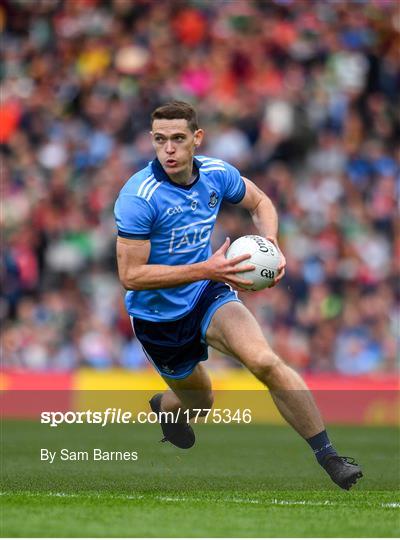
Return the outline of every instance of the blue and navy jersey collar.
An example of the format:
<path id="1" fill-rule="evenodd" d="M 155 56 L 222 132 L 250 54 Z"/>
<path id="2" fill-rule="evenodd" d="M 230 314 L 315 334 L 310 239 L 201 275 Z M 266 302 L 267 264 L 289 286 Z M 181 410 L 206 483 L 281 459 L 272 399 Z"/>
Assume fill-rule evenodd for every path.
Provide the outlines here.
<path id="1" fill-rule="evenodd" d="M 200 168 L 203 163 L 194 157 L 193 162 L 194 167 L 198 174 L 195 180 L 191 184 L 187 185 L 183 185 L 176 183 L 170 179 L 168 175 L 167 175 L 157 157 L 151 162 L 151 166 L 153 174 L 157 181 L 165 181 L 177 187 L 184 189 L 190 189 L 197 183 L 200 178 Z"/>

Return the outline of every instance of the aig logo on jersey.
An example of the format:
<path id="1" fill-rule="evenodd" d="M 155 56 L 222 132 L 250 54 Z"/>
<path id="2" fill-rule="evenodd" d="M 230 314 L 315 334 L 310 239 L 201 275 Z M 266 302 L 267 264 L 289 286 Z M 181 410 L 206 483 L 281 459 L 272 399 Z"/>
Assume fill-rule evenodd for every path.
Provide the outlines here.
<path id="1" fill-rule="evenodd" d="M 183 211 L 180 205 L 177 206 L 171 207 L 167 209 L 166 213 L 168 214 L 166 215 L 174 215 L 180 213 L 184 212 Z"/>
<path id="2" fill-rule="evenodd" d="M 207 246 L 214 224 L 216 218 L 215 214 L 209 218 L 199 221 L 193 222 L 187 225 L 180 227 L 176 227 L 172 229 L 171 233 L 169 249 L 169 253 L 172 254 L 186 253 L 199 250 Z"/>
<path id="3" fill-rule="evenodd" d="M 210 198 L 208 204 L 208 205 L 210 208 L 214 208 L 217 204 L 219 199 L 218 195 L 215 190 L 210 193 Z"/>

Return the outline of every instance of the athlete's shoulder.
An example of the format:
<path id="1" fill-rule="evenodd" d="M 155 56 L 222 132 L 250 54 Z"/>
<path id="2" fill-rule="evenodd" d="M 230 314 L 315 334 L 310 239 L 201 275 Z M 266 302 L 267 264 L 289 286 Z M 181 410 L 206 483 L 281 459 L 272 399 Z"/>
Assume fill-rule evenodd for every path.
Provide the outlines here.
<path id="1" fill-rule="evenodd" d="M 200 169 L 201 173 L 208 173 L 216 171 L 226 171 L 230 165 L 226 162 L 220 159 L 201 155 L 196 155 L 195 158 L 200 165 Z"/>
<path id="2" fill-rule="evenodd" d="M 235 167 L 222 159 L 204 156 L 196 156 L 197 163 L 201 163 L 200 168 L 200 173 L 208 176 L 210 183 L 214 183 L 217 182 L 219 186 L 222 186 L 224 200 L 235 204 L 241 201 L 245 194 L 246 189 L 244 181 L 239 172 Z"/>
<path id="3" fill-rule="evenodd" d="M 136 196 L 145 199 L 149 202 L 156 190 L 160 187 L 161 183 L 154 177 L 151 162 L 148 166 L 132 175 L 127 181 L 121 190 L 119 195 L 125 195 Z"/>
<path id="4" fill-rule="evenodd" d="M 200 164 L 200 172 L 205 174 L 212 175 L 216 175 L 219 177 L 229 177 L 233 175 L 236 176 L 240 176 L 238 169 L 231 164 L 221 159 L 217 158 L 200 155 L 195 157 L 197 164 Z"/>

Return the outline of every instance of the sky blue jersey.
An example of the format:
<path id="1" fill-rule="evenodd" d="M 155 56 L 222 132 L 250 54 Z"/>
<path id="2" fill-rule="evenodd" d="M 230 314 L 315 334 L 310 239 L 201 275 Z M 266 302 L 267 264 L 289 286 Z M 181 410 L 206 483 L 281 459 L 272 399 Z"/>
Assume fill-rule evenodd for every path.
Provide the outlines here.
<path id="1" fill-rule="evenodd" d="M 233 203 L 241 202 L 245 194 L 245 184 L 238 170 L 231 165 L 221 160 L 197 155 L 194 159 L 194 166 L 199 173 L 196 179 L 190 186 L 183 186 L 173 182 L 167 175 L 157 159 L 149 163 L 147 167 L 133 175 L 126 183 L 120 192 L 114 208 L 119 237 L 134 239 L 148 239 L 152 242 L 148 264 L 175 265 L 186 265 L 206 261 L 211 255 L 210 239 L 221 204 L 223 200 Z M 204 280 L 172 288 L 127 292 L 125 302 L 128 313 L 135 317 L 151 321 L 171 321 L 181 318 L 192 309 L 209 280 Z"/>

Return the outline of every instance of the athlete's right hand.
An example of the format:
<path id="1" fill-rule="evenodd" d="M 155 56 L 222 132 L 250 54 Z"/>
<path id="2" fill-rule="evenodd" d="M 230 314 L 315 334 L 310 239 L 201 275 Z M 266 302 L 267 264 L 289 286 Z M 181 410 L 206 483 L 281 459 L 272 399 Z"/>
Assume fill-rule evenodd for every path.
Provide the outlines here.
<path id="1" fill-rule="evenodd" d="M 252 264 L 243 264 L 238 267 L 237 265 L 250 258 L 252 254 L 244 254 L 231 259 L 226 259 L 226 253 L 230 244 L 230 239 L 227 237 L 224 243 L 208 260 L 203 263 L 206 270 L 207 278 L 208 279 L 219 282 L 224 282 L 230 285 L 234 288 L 243 291 L 248 292 L 248 289 L 243 288 L 243 286 L 249 286 L 253 285 L 253 281 L 246 279 L 237 275 L 239 273 L 254 270 L 255 266 Z"/>

